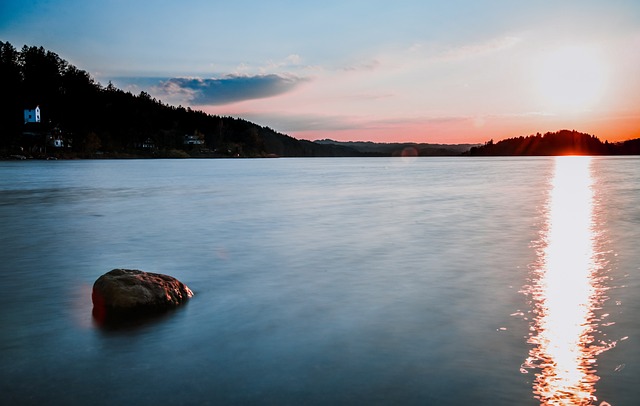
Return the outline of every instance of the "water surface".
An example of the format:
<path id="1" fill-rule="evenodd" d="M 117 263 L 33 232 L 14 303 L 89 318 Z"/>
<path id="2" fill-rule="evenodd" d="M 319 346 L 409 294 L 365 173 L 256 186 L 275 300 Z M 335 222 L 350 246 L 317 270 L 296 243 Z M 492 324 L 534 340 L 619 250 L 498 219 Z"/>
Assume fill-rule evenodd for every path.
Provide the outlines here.
<path id="1" fill-rule="evenodd" d="M 595 345 L 608 348 L 578 359 L 589 365 L 576 371 L 588 380 L 586 403 L 635 404 L 638 397 L 639 362 L 640 258 L 636 245 L 640 237 L 640 161 L 636 158 L 582 158 L 583 211 L 566 209 L 563 216 L 553 217 L 553 199 L 570 200 L 553 191 L 563 167 L 558 158 L 460 158 L 397 159 L 153 160 L 104 161 L 0 162 L 0 360 L 0 402 L 27 404 L 417 404 L 459 405 L 476 404 L 533 405 L 554 402 L 540 391 L 549 375 L 545 362 L 554 352 L 541 347 L 546 301 L 539 288 L 549 269 L 549 246 L 565 254 L 558 269 L 572 268 L 572 280 L 557 285 L 560 292 L 573 292 L 580 282 L 587 292 L 587 316 L 576 296 L 554 308 L 578 308 L 568 320 L 584 327 L 571 333 L 583 350 Z M 196 295 L 184 308 L 149 323 L 116 330 L 100 328 L 91 318 L 91 286 L 98 276 L 118 266 L 169 274 L 188 284 Z M 552 224 L 567 216 L 582 218 L 583 238 L 562 236 L 550 243 Z M 586 246 L 587 260 L 571 251 Z"/>

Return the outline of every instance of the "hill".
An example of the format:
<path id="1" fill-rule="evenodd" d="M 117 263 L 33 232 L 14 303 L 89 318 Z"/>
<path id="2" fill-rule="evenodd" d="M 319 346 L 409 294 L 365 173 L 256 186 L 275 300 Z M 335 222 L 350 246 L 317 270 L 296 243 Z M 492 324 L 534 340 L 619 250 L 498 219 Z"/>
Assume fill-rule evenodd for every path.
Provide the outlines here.
<path id="1" fill-rule="evenodd" d="M 316 141 L 316 143 L 326 145 L 334 145 L 351 148 L 361 153 L 366 156 L 400 156 L 404 155 L 423 156 L 457 156 L 469 151 L 473 147 L 479 144 L 439 144 L 417 143 L 378 143 L 362 141 L 352 142 L 342 142 L 329 139 Z"/>
<path id="2" fill-rule="evenodd" d="M 562 155 L 633 155 L 640 154 L 640 139 L 630 140 L 618 143 L 603 142 L 593 135 L 570 130 L 562 130 L 555 132 L 548 132 L 543 135 L 539 133 L 535 135 L 523 136 L 502 140 L 495 143 L 491 140 L 481 146 L 473 147 L 469 150 L 468 155 L 473 156 L 539 156 Z"/>
<path id="3" fill-rule="evenodd" d="M 68 63 L 56 54 L 41 47 L 25 46 L 18 52 L 10 43 L 0 41 L 0 116 L 0 157 L 15 154 L 45 157 L 50 156 L 75 157 L 256 157 L 281 156 L 289 157 L 378 156 L 445 156 L 458 155 L 485 156 L 508 155 L 551 155 L 574 154 L 605 155 L 640 154 L 640 139 L 616 143 L 601 142 L 596 136 L 567 130 L 507 139 L 495 143 L 491 140 L 483 145 L 465 144 L 454 145 L 442 144 L 352 142 L 341 142 L 328 139 L 314 142 L 299 140 L 266 127 L 238 118 L 211 115 L 188 108 L 171 106 L 153 98 L 146 91 L 136 95 L 117 88 L 110 83 L 106 87 L 96 82 L 88 73 Z M 25 117 L 25 110 L 31 110 L 38 107 L 38 120 Z"/>
<path id="4" fill-rule="evenodd" d="M 110 83 L 106 86 L 99 84 L 86 72 L 68 63 L 56 54 L 41 47 L 25 46 L 19 52 L 9 42 L 0 42 L 0 86 L 3 90 L 0 94 L 0 155 L 19 153 L 36 156 L 51 155 L 74 157 L 127 157 L 209 157 L 228 156 L 251 157 L 274 156 L 359 156 L 358 152 L 345 146 L 317 144 L 309 141 L 303 141 L 239 118 L 215 116 L 188 108 L 167 105 L 143 92 L 137 95 L 118 89 Z M 41 114 L 39 122 L 25 122 L 24 109 L 35 109 L 37 105 Z"/>

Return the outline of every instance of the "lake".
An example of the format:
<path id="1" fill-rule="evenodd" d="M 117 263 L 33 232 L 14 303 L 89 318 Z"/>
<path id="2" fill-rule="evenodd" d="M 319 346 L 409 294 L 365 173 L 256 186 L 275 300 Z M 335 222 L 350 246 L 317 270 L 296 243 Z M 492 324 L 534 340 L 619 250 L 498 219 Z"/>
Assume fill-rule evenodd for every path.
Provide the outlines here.
<path id="1" fill-rule="evenodd" d="M 410 158 L 21 161 L 0 163 L 0 404 L 213 404 L 322 405 L 331 404 L 480 405 L 596 404 L 634 405 L 640 397 L 640 249 L 640 159 L 635 157 Z M 92 317 L 91 288 L 96 278 L 116 267 L 170 274 L 188 285 L 196 294 L 187 305 L 158 318 L 117 328 L 100 326 Z"/>

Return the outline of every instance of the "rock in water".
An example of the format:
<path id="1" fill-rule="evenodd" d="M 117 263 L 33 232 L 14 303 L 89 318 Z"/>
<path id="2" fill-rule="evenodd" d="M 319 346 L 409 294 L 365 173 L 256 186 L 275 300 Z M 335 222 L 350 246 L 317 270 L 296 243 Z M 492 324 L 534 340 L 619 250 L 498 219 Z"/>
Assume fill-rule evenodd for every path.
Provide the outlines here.
<path id="1" fill-rule="evenodd" d="M 183 303 L 188 299 L 193 296 L 193 292 L 184 284 L 171 276 L 134 270 L 122 269 L 115 269 L 97 278 L 93 286 L 92 297 L 94 308 L 93 312 L 95 317 L 100 320 L 113 316 L 131 316 L 152 313 L 156 313 L 173 308 Z"/>

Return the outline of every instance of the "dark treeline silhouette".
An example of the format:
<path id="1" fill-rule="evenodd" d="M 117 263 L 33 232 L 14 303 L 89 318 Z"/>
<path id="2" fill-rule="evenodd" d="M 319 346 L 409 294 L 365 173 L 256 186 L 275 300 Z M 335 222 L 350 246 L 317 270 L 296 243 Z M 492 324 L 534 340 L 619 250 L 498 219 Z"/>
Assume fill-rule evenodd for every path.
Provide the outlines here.
<path id="1" fill-rule="evenodd" d="M 616 143 L 603 142 L 596 137 L 592 135 L 571 130 L 561 130 L 556 132 L 548 132 L 543 135 L 539 133 L 532 135 L 506 139 L 495 143 L 491 140 L 481 146 L 472 147 L 467 155 L 476 156 L 538 156 L 561 155 L 635 155 L 640 154 L 640 138 Z"/>
<path id="2" fill-rule="evenodd" d="M 369 141 L 337 141 L 329 139 L 315 141 L 316 143 L 328 145 L 336 145 L 348 147 L 358 151 L 365 156 L 458 156 L 468 151 L 472 147 L 479 144 L 440 144 L 418 143 L 376 143 Z"/>
<path id="3" fill-rule="evenodd" d="M 640 139 L 616 143 L 602 142 L 594 136 L 569 130 L 507 139 L 496 143 L 492 140 L 480 146 L 464 145 L 348 143 L 328 140 L 313 142 L 297 139 L 239 118 L 211 115 L 189 108 L 171 106 L 153 98 L 146 91 L 136 95 L 117 88 L 110 83 L 106 87 L 96 82 L 88 73 L 70 64 L 55 53 L 41 47 L 25 46 L 19 51 L 10 43 L 0 41 L 0 157 L 14 155 L 84 157 L 190 157 L 242 156 L 247 157 L 274 156 L 379 156 L 402 155 L 456 155 L 468 150 L 465 155 L 479 156 L 506 155 L 545 155 L 578 154 L 605 155 L 640 154 Z M 41 122 L 25 122 L 24 111 L 40 107 Z"/>
<path id="4" fill-rule="evenodd" d="M 215 116 L 180 106 L 176 107 L 165 104 L 144 92 L 137 95 L 118 89 L 110 83 L 106 86 L 99 84 L 85 71 L 79 69 L 43 47 L 25 46 L 19 51 L 10 43 L 0 41 L 0 154 L 6 155 L 21 152 L 34 156 L 45 153 L 79 157 L 100 155 L 106 156 L 346 156 L 358 155 L 357 151 L 342 146 L 317 144 L 309 141 L 299 140 L 239 118 Z M 24 109 L 34 109 L 40 107 L 42 121 L 25 123 Z M 55 137 L 63 141 L 61 148 L 52 148 L 50 141 Z"/>

